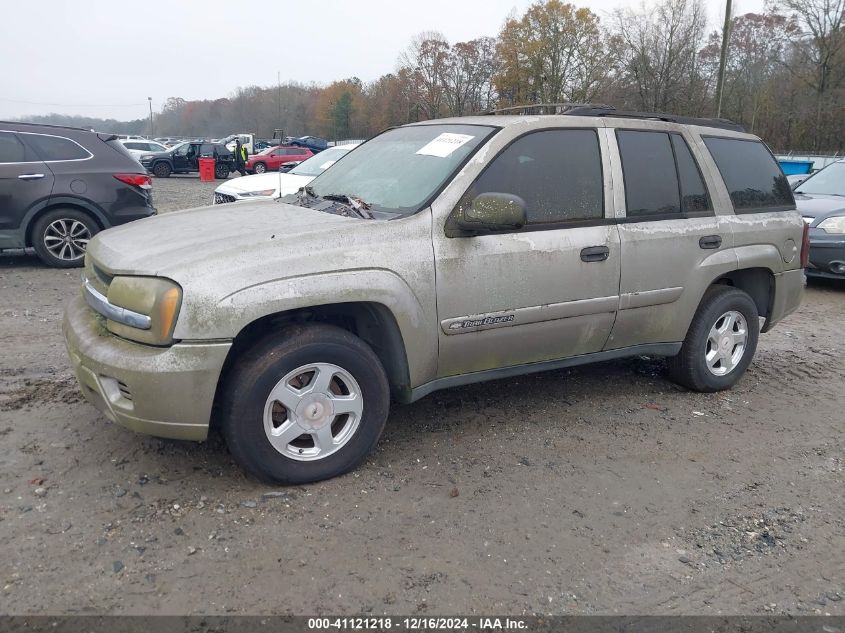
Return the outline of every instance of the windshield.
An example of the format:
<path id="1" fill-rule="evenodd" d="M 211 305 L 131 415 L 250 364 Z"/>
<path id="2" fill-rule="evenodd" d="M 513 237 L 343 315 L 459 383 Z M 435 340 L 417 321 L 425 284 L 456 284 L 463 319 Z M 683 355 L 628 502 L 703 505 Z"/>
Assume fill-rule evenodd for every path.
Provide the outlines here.
<path id="1" fill-rule="evenodd" d="M 796 193 L 845 196 L 845 162 L 832 163 L 832 164 L 816 173 L 798 186 Z"/>
<path id="2" fill-rule="evenodd" d="M 311 176 L 313 177 L 319 175 L 343 156 L 347 154 L 354 146 L 342 146 L 328 149 L 305 160 L 288 173 L 296 175 Z"/>
<path id="3" fill-rule="evenodd" d="M 257 154 L 260 155 L 267 155 L 271 153 L 278 148 L 276 146 L 272 146 L 264 149 Z"/>
<path id="4" fill-rule="evenodd" d="M 317 196 L 340 194 L 354 197 L 376 207 L 409 215 L 420 209 L 447 180 L 472 152 L 489 137 L 494 128 L 480 125 L 434 124 L 403 127 L 387 131 L 362 145 L 331 169 L 325 171 L 310 183 L 310 187 Z M 315 156 L 318 160 L 326 155 L 325 151 Z"/>

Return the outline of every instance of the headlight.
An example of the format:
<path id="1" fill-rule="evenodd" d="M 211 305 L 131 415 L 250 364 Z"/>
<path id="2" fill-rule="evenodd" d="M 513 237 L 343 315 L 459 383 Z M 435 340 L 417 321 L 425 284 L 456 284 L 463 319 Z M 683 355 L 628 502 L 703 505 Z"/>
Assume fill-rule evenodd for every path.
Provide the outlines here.
<path id="1" fill-rule="evenodd" d="M 109 285 L 107 298 L 110 304 L 150 317 L 150 329 L 141 329 L 111 320 L 107 321 L 108 330 L 119 336 L 143 343 L 154 345 L 169 345 L 172 341 L 172 336 L 181 304 L 182 290 L 177 284 L 167 279 L 156 277 L 126 276 L 116 276 Z"/>
<path id="2" fill-rule="evenodd" d="M 828 233 L 839 234 L 845 234 L 845 216 L 833 216 L 835 217 L 830 217 L 824 220 L 817 225 L 817 228 L 822 229 Z"/>
<path id="3" fill-rule="evenodd" d="M 275 189 L 268 189 L 264 190 L 255 191 L 240 193 L 239 195 L 242 197 L 267 197 L 271 196 L 275 193 Z"/>
<path id="4" fill-rule="evenodd" d="M 148 161 L 152 160 L 153 156 L 149 155 L 142 155 L 141 157 L 141 161 Z"/>

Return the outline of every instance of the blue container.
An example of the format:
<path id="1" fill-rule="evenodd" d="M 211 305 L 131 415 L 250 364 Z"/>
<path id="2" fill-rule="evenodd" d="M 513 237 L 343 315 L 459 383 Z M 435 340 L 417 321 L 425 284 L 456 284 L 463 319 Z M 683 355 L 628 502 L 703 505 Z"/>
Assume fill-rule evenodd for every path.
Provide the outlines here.
<path id="1" fill-rule="evenodd" d="M 785 175 L 793 175 L 808 174 L 812 172 L 814 161 L 794 160 L 786 160 L 782 159 L 778 161 Z"/>

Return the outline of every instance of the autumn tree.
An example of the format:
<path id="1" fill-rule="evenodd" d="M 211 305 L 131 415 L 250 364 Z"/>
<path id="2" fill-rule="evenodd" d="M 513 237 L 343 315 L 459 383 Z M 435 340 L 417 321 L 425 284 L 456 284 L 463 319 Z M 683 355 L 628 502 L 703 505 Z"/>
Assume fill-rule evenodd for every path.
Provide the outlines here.
<path id="1" fill-rule="evenodd" d="M 410 45 L 400 56 L 399 62 L 400 68 L 412 81 L 410 87 L 413 91 L 415 99 L 425 118 L 431 119 L 440 116 L 445 94 L 444 86 L 449 60 L 449 43 L 442 34 L 432 31 L 421 33 L 414 37 Z"/>
<path id="2" fill-rule="evenodd" d="M 582 102 L 592 100 L 602 87 L 613 69 L 613 62 L 610 58 L 607 37 L 600 25 L 598 17 L 587 8 L 579 8 L 559 0 L 547 0 L 531 5 L 522 17 L 508 20 L 499 35 L 498 54 L 500 64 L 495 80 L 496 86 L 503 101 L 512 104 L 544 102 Z"/>
<path id="3" fill-rule="evenodd" d="M 495 39 L 490 37 L 482 37 L 466 42 L 460 42 L 451 46 L 444 74 L 444 96 L 450 115 L 459 116 L 488 109 L 494 100 L 495 90 L 493 80 L 497 66 L 495 44 Z"/>

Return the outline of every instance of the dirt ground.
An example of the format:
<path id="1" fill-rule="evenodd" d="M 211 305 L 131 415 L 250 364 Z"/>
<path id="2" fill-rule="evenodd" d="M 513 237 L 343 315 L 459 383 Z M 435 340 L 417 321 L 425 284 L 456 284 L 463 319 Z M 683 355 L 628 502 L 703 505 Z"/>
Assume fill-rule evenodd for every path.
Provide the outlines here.
<path id="1" fill-rule="evenodd" d="M 664 379 L 661 362 L 638 358 L 442 391 L 392 412 L 378 449 L 358 471 L 326 483 L 285 489 L 268 488 L 244 477 L 217 436 L 203 444 L 162 441 L 116 427 L 82 400 L 68 366 L 60 330 L 63 306 L 79 289 L 79 272 L 48 269 L 27 255 L 0 256 L 0 602 L 5 613 L 155 613 L 588 614 L 845 613 L 845 413 L 845 286 L 811 283 L 801 309 L 762 338 L 755 362 L 736 389 L 708 395 L 687 392 Z M 190 178 L 155 180 L 156 203 L 162 211 L 208 202 L 215 186 Z"/>

